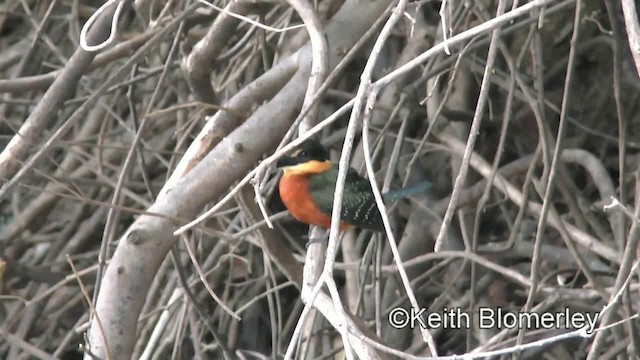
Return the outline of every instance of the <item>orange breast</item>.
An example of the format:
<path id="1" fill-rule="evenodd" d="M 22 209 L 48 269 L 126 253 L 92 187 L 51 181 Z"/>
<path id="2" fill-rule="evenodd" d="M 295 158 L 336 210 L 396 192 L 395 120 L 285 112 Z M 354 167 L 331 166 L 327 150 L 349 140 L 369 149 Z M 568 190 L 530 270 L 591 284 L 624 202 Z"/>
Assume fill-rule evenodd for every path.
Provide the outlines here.
<path id="1" fill-rule="evenodd" d="M 307 176 L 303 175 L 283 175 L 279 184 L 279 192 L 282 200 L 286 207 L 297 220 L 312 225 L 328 228 L 330 227 L 331 219 L 330 214 L 323 213 L 315 204 L 308 189 L 309 185 L 309 180 Z M 344 230 L 348 225 L 341 222 L 341 230 Z"/>

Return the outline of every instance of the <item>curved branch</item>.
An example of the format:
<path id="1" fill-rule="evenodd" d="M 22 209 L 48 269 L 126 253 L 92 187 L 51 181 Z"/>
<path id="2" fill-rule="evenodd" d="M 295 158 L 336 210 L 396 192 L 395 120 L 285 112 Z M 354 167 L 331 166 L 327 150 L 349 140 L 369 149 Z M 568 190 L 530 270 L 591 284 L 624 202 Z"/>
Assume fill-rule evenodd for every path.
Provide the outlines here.
<path id="1" fill-rule="evenodd" d="M 0 183 L 5 183 L 15 175 L 31 149 L 38 144 L 43 131 L 52 118 L 52 114 L 56 114 L 65 100 L 69 99 L 74 93 L 80 79 L 94 59 L 95 54 L 78 48 L 74 54 L 56 79 L 16 134 L 0 154 Z M 115 7 L 113 7 L 97 19 L 96 23 L 89 33 L 88 40 L 93 43 L 98 41 L 105 37 L 109 31 L 113 14 Z"/>
<path id="2" fill-rule="evenodd" d="M 314 96 L 320 88 L 328 72 L 328 45 L 327 40 L 323 33 L 323 26 L 312 5 L 306 0 L 287 0 L 296 11 L 303 21 L 309 34 L 312 51 L 312 61 L 311 72 L 302 108 L 302 112 L 306 111 L 310 108 L 303 119 L 300 128 L 300 134 L 304 133 L 316 124 L 319 110 L 319 106 L 315 100 Z"/>
<path id="3" fill-rule="evenodd" d="M 602 163 L 591 153 L 582 149 L 565 149 L 561 156 L 563 161 L 568 162 L 576 163 L 582 166 L 590 175 L 594 184 L 598 188 L 602 201 L 607 201 L 616 195 L 615 188 L 611 179 Z M 615 211 L 609 215 L 609 221 L 615 242 L 622 250 L 624 247 L 624 239 L 623 212 Z"/>
<path id="4" fill-rule="evenodd" d="M 219 54 L 227 43 L 227 40 L 234 34 L 240 19 L 230 16 L 228 13 L 224 12 L 218 15 L 204 37 L 196 43 L 188 56 L 180 63 L 186 79 L 196 99 L 205 103 L 216 103 L 216 97 L 210 79 L 210 74 L 215 63 L 214 60 Z M 249 5 L 246 1 L 231 1 L 225 8 L 227 12 L 244 14 L 248 11 Z"/>
<path id="5" fill-rule="evenodd" d="M 16 168 L 9 178 L 2 178 L 2 174 L 6 172 L 4 168 L 0 168 L 0 181 L 4 181 L 0 190 L 0 199 L 4 198 L 13 187 L 34 167 L 63 135 L 77 122 L 85 117 L 87 113 L 99 98 L 107 89 L 121 78 L 131 66 L 141 58 L 147 51 L 155 46 L 168 32 L 179 24 L 189 14 L 200 5 L 196 4 L 189 7 L 173 19 L 162 29 L 156 34 L 109 77 L 106 81 L 102 83 L 84 103 L 64 122 L 62 126 L 55 131 L 39 149 L 19 170 Z M 52 89 L 57 88 L 55 84 L 66 77 L 61 75 L 40 102 L 30 117 L 38 120 L 50 116 L 50 113 L 42 114 L 43 110 L 48 108 L 48 100 L 45 99 Z M 100 18 L 95 28 L 101 27 L 102 23 L 107 21 Z M 3 154 L 9 150 L 8 145 L 0 156 L 0 164 L 2 164 Z M 93 40 L 90 33 L 89 41 Z M 35 117 L 36 111 L 39 111 L 37 117 Z M 63 84 L 58 87 L 66 87 Z"/>

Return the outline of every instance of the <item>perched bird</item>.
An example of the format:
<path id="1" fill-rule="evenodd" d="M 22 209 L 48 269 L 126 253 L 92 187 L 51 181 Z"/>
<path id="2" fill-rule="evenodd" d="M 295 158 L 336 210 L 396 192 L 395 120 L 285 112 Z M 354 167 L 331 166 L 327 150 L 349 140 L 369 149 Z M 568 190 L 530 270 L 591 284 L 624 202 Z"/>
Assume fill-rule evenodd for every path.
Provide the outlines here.
<path id="1" fill-rule="evenodd" d="M 338 172 L 338 164 L 330 162 L 327 152 L 317 140 L 308 140 L 288 156 L 282 157 L 277 163 L 277 167 L 283 169 L 284 173 L 279 184 L 279 193 L 284 204 L 293 216 L 298 220 L 304 223 L 326 228 L 330 227 L 334 195 Z M 378 209 L 369 181 L 362 177 L 354 169 L 348 168 L 342 204 L 340 229 L 345 230 L 354 226 L 359 228 L 377 231 L 383 231 L 384 227 L 381 215 Z M 426 182 L 408 189 L 404 189 L 384 195 L 385 201 L 405 197 L 412 193 L 423 191 L 430 187 L 430 183 Z"/>

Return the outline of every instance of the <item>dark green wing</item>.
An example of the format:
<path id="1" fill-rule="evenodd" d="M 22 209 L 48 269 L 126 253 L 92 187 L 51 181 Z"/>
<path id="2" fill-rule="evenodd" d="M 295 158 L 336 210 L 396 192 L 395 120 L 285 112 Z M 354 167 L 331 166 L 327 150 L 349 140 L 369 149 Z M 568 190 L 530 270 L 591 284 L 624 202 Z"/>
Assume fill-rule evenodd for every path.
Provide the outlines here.
<path id="1" fill-rule="evenodd" d="M 341 219 L 350 224 L 362 228 L 379 231 L 384 229 L 383 223 L 372 192 L 369 181 L 360 176 L 356 171 L 350 168 L 347 174 L 346 182 L 341 213 Z M 331 215 L 333 203 L 333 198 L 338 171 L 338 168 L 336 164 L 332 169 L 324 173 L 311 176 L 309 185 L 312 198 L 321 211 Z"/>

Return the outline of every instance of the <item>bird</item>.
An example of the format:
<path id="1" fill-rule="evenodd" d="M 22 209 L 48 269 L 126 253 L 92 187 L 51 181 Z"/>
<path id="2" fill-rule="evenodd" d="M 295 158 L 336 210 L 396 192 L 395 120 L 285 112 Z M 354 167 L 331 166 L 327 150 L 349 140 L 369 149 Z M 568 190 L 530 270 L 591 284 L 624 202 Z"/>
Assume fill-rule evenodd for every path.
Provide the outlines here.
<path id="1" fill-rule="evenodd" d="M 318 226 L 326 229 L 330 228 L 334 196 L 339 166 L 329 160 L 328 153 L 316 139 L 309 139 L 289 154 L 280 158 L 276 163 L 276 167 L 284 171 L 279 183 L 279 193 L 283 203 L 295 219 L 306 224 Z M 340 230 L 344 231 L 354 227 L 379 232 L 384 231 L 384 225 L 369 181 L 357 173 L 356 169 L 348 168 L 343 195 L 343 201 L 340 217 Z M 408 190 L 402 190 L 383 195 L 386 200 L 401 198 L 430 187 L 430 183 L 426 182 Z"/>

